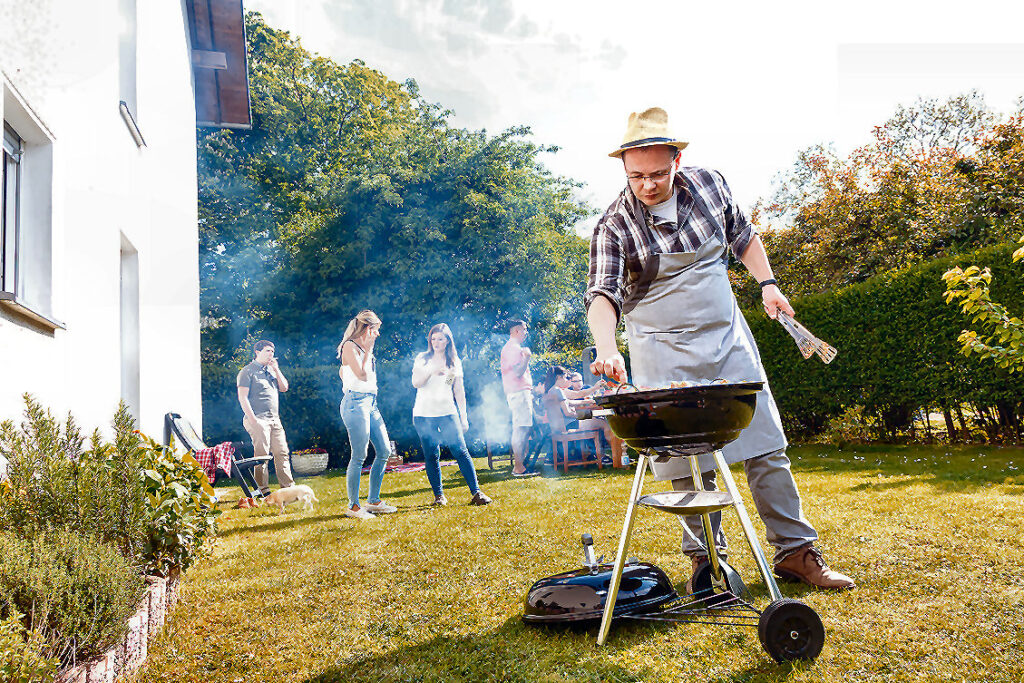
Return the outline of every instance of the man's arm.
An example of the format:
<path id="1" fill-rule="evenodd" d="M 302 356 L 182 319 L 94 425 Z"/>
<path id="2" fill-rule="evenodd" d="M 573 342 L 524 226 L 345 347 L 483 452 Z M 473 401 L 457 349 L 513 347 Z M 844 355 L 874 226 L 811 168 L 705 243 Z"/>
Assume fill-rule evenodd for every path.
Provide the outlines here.
<path id="1" fill-rule="evenodd" d="M 243 386 L 237 386 L 237 394 L 239 403 L 246 418 L 247 418 L 254 423 L 257 421 L 255 415 L 248 398 L 249 387 Z"/>
<path id="2" fill-rule="evenodd" d="M 275 358 L 270 362 L 270 367 L 277 380 L 278 386 L 278 390 L 281 392 L 288 392 L 289 384 L 279 367 L 277 359 Z"/>
<path id="3" fill-rule="evenodd" d="M 774 278 L 773 273 L 763 243 L 758 235 L 754 234 L 750 240 L 746 249 L 740 258 L 741 261 L 753 277 L 759 282 Z M 778 286 L 773 284 L 762 288 L 762 297 L 764 309 L 769 317 L 776 319 L 779 308 L 790 316 L 794 315 L 794 310 Z"/>
<path id="4" fill-rule="evenodd" d="M 612 302 L 605 296 L 598 294 L 593 300 L 587 311 L 588 324 L 596 344 L 596 358 L 589 368 L 594 375 L 604 375 L 620 382 L 627 382 L 624 360 L 618 351 L 615 335 L 618 318 L 616 310 Z"/>
<path id="5" fill-rule="evenodd" d="M 532 352 L 527 348 L 522 348 L 522 359 L 513 366 L 513 370 L 517 376 L 523 376 L 529 368 L 529 361 L 532 356 Z"/>

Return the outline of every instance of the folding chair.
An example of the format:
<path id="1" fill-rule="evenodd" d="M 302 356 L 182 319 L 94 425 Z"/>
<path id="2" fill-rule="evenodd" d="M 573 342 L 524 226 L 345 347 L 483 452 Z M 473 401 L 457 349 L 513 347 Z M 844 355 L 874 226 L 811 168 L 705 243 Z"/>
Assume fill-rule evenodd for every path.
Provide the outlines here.
<path id="1" fill-rule="evenodd" d="M 261 456 L 248 455 L 251 451 L 251 447 L 243 442 L 231 442 L 233 449 L 231 475 L 239 484 L 246 498 L 264 497 L 254 477 L 254 468 L 259 465 L 264 465 L 273 459 L 271 455 Z M 196 432 L 189 421 L 176 413 L 166 413 L 165 418 L 165 431 L 176 438 L 189 452 L 194 453 L 207 447 L 201 438 Z"/>

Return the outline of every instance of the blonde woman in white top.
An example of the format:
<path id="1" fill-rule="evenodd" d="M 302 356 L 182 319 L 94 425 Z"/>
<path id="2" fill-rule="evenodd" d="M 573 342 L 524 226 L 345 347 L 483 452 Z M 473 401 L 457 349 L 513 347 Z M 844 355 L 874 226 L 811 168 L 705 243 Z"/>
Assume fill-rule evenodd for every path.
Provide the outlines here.
<path id="1" fill-rule="evenodd" d="M 373 349 L 379 335 L 381 320 L 371 310 L 362 310 L 349 324 L 337 352 L 341 365 L 339 372 L 343 385 L 344 394 L 340 406 L 341 416 L 348 432 L 351 450 L 346 479 L 349 506 L 345 512 L 347 516 L 360 519 L 371 519 L 376 514 L 392 513 L 398 510 L 380 499 L 380 492 L 386 462 L 391 453 L 390 442 L 385 424 L 377 406 L 377 382 Z M 359 503 L 360 476 L 370 440 L 374 444 L 375 458 L 370 471 L 367 504 L 361 507 Z"/>
<path id="2" fill-rule="evenodd" d="M 473 505 L 486 505 L 492 500 L 480 490 L 473 462 L 464 439 L 464 431 L 469 428 L 463 379 L 463 371 L 449 327 L 442 323 L 432 327 L 427 336 L 427 350 L 416 357 L 412 373 L 412 384 L 418 390 L 413 410 L 413 422 L 421 441 L 425 459 L 427 476 L 435 498 L 434 505 L 447 505 L 447 499 L 444 494 L 439 461 L 441 444 L 446 446 L 456 460 L 472 495 L 469 503 Z"/>

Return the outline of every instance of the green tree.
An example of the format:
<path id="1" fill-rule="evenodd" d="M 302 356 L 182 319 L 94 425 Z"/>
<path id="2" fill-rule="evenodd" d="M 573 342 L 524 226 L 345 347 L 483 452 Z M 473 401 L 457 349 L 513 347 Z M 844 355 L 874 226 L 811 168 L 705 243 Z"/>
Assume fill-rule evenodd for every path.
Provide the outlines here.
<path id="1" fill-rule="evenodd" d="M 202 308 L 204 361 L 225 368 L 243 340 L 264 335 L 273 339 L 289 366 L 311 368 L 335 364 L 334 350 L 349 319 L 362 308 L 376 309 L 386 325 L 377 352 L 386 381 L 405 392 L 389 403 L 404 414 L 412 397 L 405 366 L 424 345 L 425 334 L 432 323 L 449 322 L 464 357 L 480 360 L 490 381 L 505 318 L 526 315 L 535 331 L 534 347 L 546 347 L 551 340 L 571 352 L 586 342 L 564 330 L 584 330 L 582 309 L 567 302 L 581 298 L 586 279 L 587 243 L 571 229 L 592 210 L 575 199 L 578 183 L 549 173 L 542 160 L 558 148 L 532 143 L 528 127 L 514 127 L 495 135 L 450 126 L 447 111 L 423 98 L 414 81 L 396 82 L 358 60 L 343 65 L 307 52 L 296 38 L 267 26 L 258 14 L 247 15 L 253 119 L 252 131 L 199 130 Z M 340 393 L 335 371 L 318 389 L 325 398 Z M 205 405 L 204 412 L 237 411 L 229 398 Z"/>
<path id="2" fill-rule="evenodd" d="M 987 108 L 981 96 L 974 92 L 944 100 L 920 100 L 912 107 L 899 107 L 891 118 L 874 130 L 873 141 L 841 159 L 831 148 L 819 145 L 801 152 L 794 167 L 783 178 L 773 199 L 754 212 L 778 275 L 792 295 L 810 294 L 858 282 L 883 272 L 1009 239 L 1016 233 L 1014 213 L 1018 206 L 1024 167 L 1011 151 L 1022 130 L 1019 115 L 1001 124 Z M 742 299 L 752 303 L 756 295 L 756 285 L 737 277 Z"/>
<path id="3" fill-rule="evenodd" d="M 990 268 L 981 269 L 973 265 L 964 269 L 956 267 L 946 271 L 942 278 L 946 283 L 945 299 L 948 304 L 956 302 L 960 305 L 962 313 L 970 317 L 972 323 L 979 324 L 984 332 L 980 333 L 974 330 L 963 330 L 958 337 L 963 355 L 968 356 L 973 353 L 983 358 L 991 358 L 999 367 L 1009 371 L 1024 370 L 1024 322 L 1019 317 L 1011 316 L 1005 306 L 991 300 L 990 291 L 992 276 Z M 1012 260 L 1016 262 L 1024 259 L 1024 246 L 1013 252 Z M 1018 240 L 1024 244 L 1024 235 Z"/>

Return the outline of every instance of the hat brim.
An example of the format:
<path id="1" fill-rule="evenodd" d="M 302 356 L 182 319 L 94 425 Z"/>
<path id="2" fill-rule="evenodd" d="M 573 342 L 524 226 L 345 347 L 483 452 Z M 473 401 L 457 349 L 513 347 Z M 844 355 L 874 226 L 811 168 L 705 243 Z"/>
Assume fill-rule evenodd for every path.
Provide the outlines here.
<path id="1" fill-rule="evenodd" d="M 651 146 L 665 145 L 673 147 L 680 151 L 687 147 L 689 143 L 668 138 L 647 138 L 623 144 L 620 147 L 608 154 L 609 157 L 618 158 L 627 150 Z"/>

